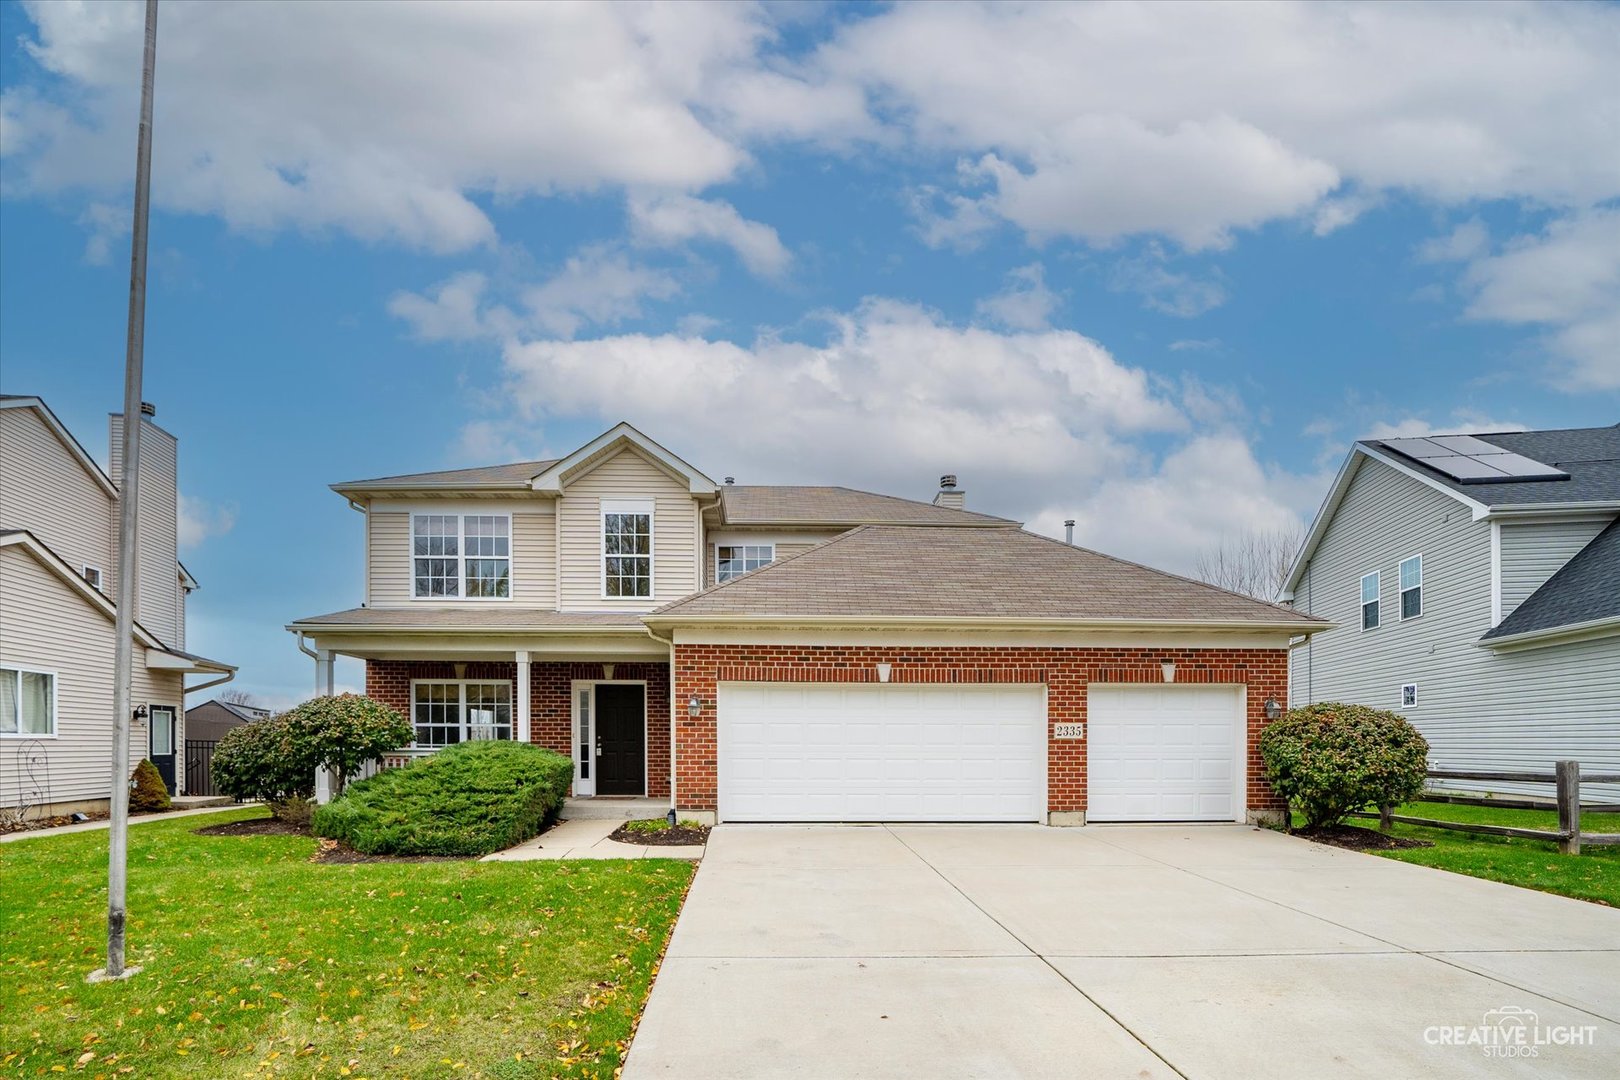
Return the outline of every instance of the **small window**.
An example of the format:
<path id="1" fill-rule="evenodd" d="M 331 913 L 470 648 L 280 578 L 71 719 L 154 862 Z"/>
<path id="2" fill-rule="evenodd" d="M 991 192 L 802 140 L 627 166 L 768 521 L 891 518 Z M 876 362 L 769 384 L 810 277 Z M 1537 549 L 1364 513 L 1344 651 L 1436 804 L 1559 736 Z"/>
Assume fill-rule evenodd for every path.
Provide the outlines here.
<path id="1" fill-rule="evenodd" d="M 1422 587 L 1422 556 L 1418 555 L 1402 561 L 1399 568 L 1400 582 L 1400 602 L 1401 618 L 1405 620 L 1421 616 L 1423 608 Z"/>
<path id="2" fill-rule="evenodd" d="M 736 545 L 716 546 L 716 582 L 725 582 L 743 574 L 770 564 L 774 559 L 774 545 Z"/>
<path id="3" fill-rule="evenodd" d="M 1361 618 L 1363 631 L 1374 629 L 1380 625 L 1380 576 L 1378 572 L 1373 572 L 1363 576 L 1361 580 Z"/>
<path id="4" fill-rule="evenodd" d="M 652 520 L 651 505 L 647 503 L 646 508 L 604 505 L 602 516 L 603 526 L 603 588 L 605 597 L 649 597 L 653 596 L 652 573 Z"/>
<path id="5" fill-rule="evenodd" d="M 90 565 L 85 565 L 82 570 L 82 574 L 86 582 L 98 591 L 102 590 L 103 584 L 103 578 L 101 569 Z"/>
<path id="6" fill-rule="evenodd" d="M 1418 703 L 1417 690 L 1417 684 L 1404 684 L 1401 688 L 1400 700 L 1402 708 L 1416 707 Z"/>
<path id="7" fill-rule="evenodd" d="M 56 735 L 56 677 L 55 673 L 0 666 L 0 736 L 29 737 L 50 737 Z"/>

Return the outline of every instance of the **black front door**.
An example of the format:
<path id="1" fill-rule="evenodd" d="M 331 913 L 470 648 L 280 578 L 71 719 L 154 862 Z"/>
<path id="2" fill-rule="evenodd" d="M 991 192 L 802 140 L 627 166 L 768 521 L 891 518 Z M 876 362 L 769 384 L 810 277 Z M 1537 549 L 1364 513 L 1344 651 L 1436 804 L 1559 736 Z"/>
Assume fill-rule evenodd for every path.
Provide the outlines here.
<path id="1" fill-rule="evenodd" d="M 641 795 L 645 793 L 645 703 L 644 686 L 625 684 L 600 684 L 596 688 L 597 770 L 596 791 L 597 795 Z"/>
<path id="2" fill-rule="evenodd" d="M 176 756 L 175 741 L 176 715 L 173 707 L 161 706 L 150 706 L 148 719 L 150 735 L 149 757 L 157 769 L 171 795 L 176 791 Z"/>

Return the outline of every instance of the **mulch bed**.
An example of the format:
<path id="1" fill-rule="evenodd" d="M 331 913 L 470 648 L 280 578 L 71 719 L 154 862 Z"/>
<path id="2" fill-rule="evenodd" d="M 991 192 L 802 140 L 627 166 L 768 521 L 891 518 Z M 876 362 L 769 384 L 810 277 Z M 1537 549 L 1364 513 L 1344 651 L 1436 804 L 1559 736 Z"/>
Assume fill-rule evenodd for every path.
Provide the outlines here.
<path id="1" fill-rule="evenodd" d="M 630 844 L 646 846 L 696 846 L 706 844 L 710 829 L 706 826 L 678 826 L 653 830 L 633 830 L 627 824 L 621 826 L 608 836 L 610 840 Z"/>
<path id="2" fill-rule="evenodd" d="M 308 825 L 300 825 L 286 822 L 273 818 L 256 818 L 198 828 L 191 831 L 198 835 L 213 836 L 281 835 L 294 835 L 307 836 L 311 835 Z"/>
<path id="3" fill-rule="evenodd" d="M 470 857 L 460 856 L 416 856 L 370 855 L 358 851 L 341 841 L 317 837 L 319 847 L 309 861 L 325 864 L 392 863 L 412 863 L 469 861 Z M 313 837 L 309 824 L 295 824 L 272 818 L 255 818 L 195 829 L 194 834 L 210 836 L 240 836 L 281 835 Z"/>
<path id="4" fill-rule="evenodd" d="M 1292 834 L 1313 841 L 1358 851 L 1375 850 L 1389 850 L 1434 847 L 1433 841 L 1393 836 L 1369 829 L 1346 825 L 1297 829 Z"/>
<path id="5" fill-rule="evenodd" d="M 77 823 L 71 815 L 58 815 L 41 818 L 31 818 L 21 823 L 10 820 L 0 820 L 0 834 L 34 831 Z M 90 821 L 106 821 L 110 814 L 106 811 L 89 812 L 84 816 Z"/>

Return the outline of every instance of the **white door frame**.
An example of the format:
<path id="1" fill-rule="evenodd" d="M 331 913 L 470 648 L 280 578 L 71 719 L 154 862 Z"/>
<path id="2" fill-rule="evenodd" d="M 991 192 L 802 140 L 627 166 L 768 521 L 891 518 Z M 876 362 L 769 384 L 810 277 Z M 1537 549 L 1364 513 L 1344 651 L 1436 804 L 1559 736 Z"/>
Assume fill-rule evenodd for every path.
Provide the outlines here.
<path id="1" fill-rule="evenodd" d="M 598 767 L 597 760 L 596 687 L 603 685 L 638 685 L 642 687 L 643 701 L 643 798 L 647 792 L 650 769 L 650 749 L 648 743 L 649 718 L 647 679 L 577 679 L 570 682 L 570 756 L 574 762 L 574 796 L 579 797 L 594 796 Z M 580 691 L 591 690 L 585 744 L 590 754 L 589 778 L 582 777 L 578 740 L 580 728 Z"/>
<path id="2" fill-rule="evenodd" d="M 1232 821 L 1241 824 L 1247 822 L 1248 738 L 1248 685 L 1240 683 L 1179 683 L 1175 684 L 1100 682 L 1089 682 L 1085 689 L 1087 696 L 1087 762 L 1088 820 L 1090 811 L 1091 768 L 1090 737 L 1093 726 L 1090 708 L 1090 690 L 1095 687 L 1107 689 L 1180 690 L 1217 689 L 1236 690 L 1236 708 L 1233 723 L 1234 738 L 1233 742 L 1234 810 Z"/>
<path id="3" fill-rule="evenodd" d="M 1048 821 L 1050 813 L 1050 775 L 1052 746 L 1049 684 L 1030 682 L 1005 683 L 835 684 L 788 680 L 766 680 L 762 681 L 722 681 L 716 683 L 715 713 L 716 767 L 715 789 L 716 801 L 716 823 L 727 822 L 722 798 L 723 784 L 719 775 L 719 766 L 724 757 L 721 748 L 724 732 L 720 709 L 720 691 L 726 688 L 781 688 L 808 689 L 816 687 L 832 689 L 839 685 L 849 688 L 887 686 L 945 690 L 954 689 L 1039 689 L 1041 702 L 1041 753 L 1039 773 L 1038 822 L 1043 824 Z"/>

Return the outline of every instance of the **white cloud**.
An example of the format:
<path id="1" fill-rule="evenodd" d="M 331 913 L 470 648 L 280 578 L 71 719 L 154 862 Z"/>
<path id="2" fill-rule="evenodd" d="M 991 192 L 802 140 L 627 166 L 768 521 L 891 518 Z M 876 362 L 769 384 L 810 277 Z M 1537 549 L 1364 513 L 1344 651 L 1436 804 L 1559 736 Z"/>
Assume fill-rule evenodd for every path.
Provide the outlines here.
<path id="1" fill-rule="evenodd" d="M 1443 236 L 1430 239 L 1419 246 L 1418 255 L 1423 262 L 1464 262 L 1480 256 L 1488 250 L 1490 243 L 1489 233 L 1485 225 L 1476 217 L 1458 225 Z"/>
<path id="2" fill-rule="evenodd" d="M 1417 437 L 1440 434 L 1482 434 L 1494 432 L 1526 431 L 1528 426 L 1516 420 L 1495 419 L 1483 414 L 1466 410 L 1459 410 L 1450 414 L 1449 419 L 1433 419 L 1426 415 L 1409 415 L 1393 421 L 1377 421 L 1355 437 L 1374 440 Z"/>
<path id="3" fill-rule="evenodd" d="M 403 291 L 397 292 L 388 302 L 388 312 L 410 324 L 413 336 L 422 341 L 465 341 L 494 336 L 498 337 L 510 329 L 515 318 L 505 307 L 491 308 L 483 302 L 488 282 L 484 274 L 469 271 L 457 274 L 431 288 L 425 295 Z"/>
<path id="4" fill-rule="evenodd" d="M 1224 285 L 1214 276 L 1200 278 L 1189 273 L 1174 271 L 1167 267 L 1167 256 L 1160 245 L 1152 243 L 1144 254 L 1118 262 L 1110 275 L 1110 286 L 1114 291 L 1133 292 L 1141 296 L 1144 306 L 1172 316 L 1190 318 L 1204 313 L 1226 302 L 1227 294 Z"/>
<path id="5" fill-rule="evenodd" d="M 655 246 L 677 246 L 698 238 L 730 246 L 752 273 L 768 277 L 779 277 L 786 273 L 791 263 L 791 255 L 781 242 L 776 230 L 767 225 L 746 219 L 730 204 L 721 200 L 706 200 L 684 195 L 631 196 L 628 206 L 632 233 L 638 242 Z"/>
<path id="6" fill-rule="evenodd" d="M 1553 220 L 1542 234 L 1517 238 L 1495 254 L 1479 254 L 1479 247 L 1467 250 L 1473 257 L 1464 274 L 1464 284 L 1471 294 L 1467 315 L 1478 320 L 1546 327 L 1548 350 L 1561 361 L 1556 369 L 1547 373 L 1548 381 L 1569 391 L 1620 390 L 1620 209 L 1601 209 Z"/>
<path id="7" fill-rule="evenodd" d="M 216 504 L 181 492 L 178 496 L 178 544 L 183 549 L 193 548 L 210 538 L 225 535 L 231 531 L 236 522 L 237 510 L 235 504 Z"/>
<path id="8" fill-rule="evenodd" d="M 1002 291 L 978 302 L 976 309 L 980 316 L 1010 329 L 1030 331 L 1046 329 L 1062 298 L 1046 286 L 1044 279 L 1044 267 L 1038 262 L 1013 270 L 1007 276 L 1007 285 Z"/>
<path id="9" fill-rule="evenodd" d="M 736 475 L 741 482 L 841 483 L 924 498 L 941 472 L 959 472 L 974 508 L 1024 517 L 1037 524 L 1084 515 L 1090 540 L 1125 555 L 1185 569 L 1210 534 L 1284 522 L 1311 503 L 1314 490 L 1290 503 L 1296 488 L 1259 465 L 1226 419 L 1242 408 L 1227 393 L 1192 384 L 1179 388 L 1119 361 L 1100 344 L 1072 331 L 1004 332 L 949 323 L 925 308 L 874 298 L 849 313 L 825 313 L 826 340 L 800 343 L 767 335 L 748 345 L 691 336 L 626 334 L 587 340 L 513 342 L 504 351 L 507 379 L 496 396 L 511 403 L 516 422 L 535 432 L 549 419 L 592 417 L 604 424 L 626 417 L 714 475 Z M 1160 526 L 1180 495 L 1198 507 L 1173 529 Z"/>

